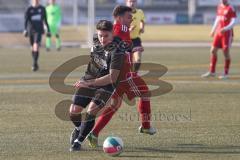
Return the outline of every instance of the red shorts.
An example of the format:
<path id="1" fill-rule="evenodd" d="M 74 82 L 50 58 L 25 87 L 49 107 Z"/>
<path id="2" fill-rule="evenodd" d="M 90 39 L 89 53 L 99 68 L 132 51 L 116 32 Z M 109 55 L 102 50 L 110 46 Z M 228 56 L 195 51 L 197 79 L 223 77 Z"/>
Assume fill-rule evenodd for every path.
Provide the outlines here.
<path id="1" fill-rule="evenodd" d="M 213 47 L 225 49 L 223 50 L 228 49 L 232 46 L 231 45 L 233 40 L 233 33 L 232 31 L 228 31 L 223 34 L 217 34 L 214 36 L 213 45 L 212 43 Z"/>
<path id="2" fill-rule="evenodd" d="M 149 92 L 149 89 L 145 82 L 137 73 L 132 72 L 128 73 L 128 74 L 126 79 L 120 82 L 115 91 L 113 97 L 114 99 L 116 96 L 120 97 L 118 96 L 122 97 L 124 93 L 126 94 L 129 100 L 131 100 L 136 97 L 141 97 Z"/>

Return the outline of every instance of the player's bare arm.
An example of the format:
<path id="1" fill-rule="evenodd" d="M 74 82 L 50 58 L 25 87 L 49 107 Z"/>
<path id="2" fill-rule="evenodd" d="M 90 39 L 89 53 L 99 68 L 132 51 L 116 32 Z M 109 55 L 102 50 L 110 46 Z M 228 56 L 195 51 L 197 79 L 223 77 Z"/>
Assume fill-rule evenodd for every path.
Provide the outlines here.
<path id="1" fill-rule="evenodd" d="M 140 23 L 140 28 L 139 33 L 142 34 L 144 33 L 145 29 L 145 23 L 146 22 L 142 21 Z"/>

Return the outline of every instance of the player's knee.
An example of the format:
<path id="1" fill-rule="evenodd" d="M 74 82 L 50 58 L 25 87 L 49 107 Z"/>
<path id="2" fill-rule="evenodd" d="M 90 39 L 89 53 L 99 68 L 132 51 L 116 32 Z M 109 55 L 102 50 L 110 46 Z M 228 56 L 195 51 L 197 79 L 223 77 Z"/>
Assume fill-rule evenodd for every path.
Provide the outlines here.
<path id="1" fill-rule="evenodd" d="M 224 55 L 225 59 L 229 60 L 230 58 L 231 60 L 231 57 L 229 53 L 228 52 L 224 52 Z"/>
<path id="2" fill-rule="evenodd" d="M 82 109 L 81 107 L 73 104 L 71 104 L 69 112 L 69 116 L 71 121 L 75 123 L 77 123 L 81 121 L 81 117 L 82 117 L 81 113 Z"/>
<path id="3" fill-rule="evenodd" d="M 83 109 L 82 107 L 77 105 L 71 104 L 69 112 L 71 116 L 72 115 L 81 114 L 81 113 Z"/>
<path id="4" fill-rule="evenodd" d="M 138 52 L 134 52 L 134 62 L 136 63 L 140 63 L 141 61 L 141 52 L 137 51 Z"/>
<path id="5" fill-rule="evenodd" d="M 229 48 L 228 47 L 224 47 L 223 50 L 225 56 L 228 56 L 229 54 Z"/>
<path id="6" fill-rule="evenodd" d="M 47 33 L 46 36 L 47 38 L 51 38 L 51 33 Z"/>
<path id="7" fill-rule="evenodd" d="M 37 52 L 39 48 L 39 45 L 36 43 L 34 43 L 32 47 L 32 50 L 35 52 Z"/>
<path id="8" fill-rule="evenodd" d="M 99 110 L 95 110 L 97 109 L 93 110 L 88 110 L 87 113 L 89 115 L 96 116 L 98 114 Z"/>
<path id="9" fill-rule="evenodd" d="M 94 103 L 90 103 L 89 106 L 88 110 L 87 111 L 88 114 L 91 115 L 97 115 L 99 111 L 100 111 L 102 107 L 99 107 L 101 106 Z M 103 106 L 105 105 L 100 105 Z"/>
<path id="10" fill-rule="evenodd" d="M 141 63 L 141 57 L 139 56 L 138 55 L 135 59 L 135 63 Z"/>
<path id="11" fill-rule="evenodd" d="M 210 49 L 210 53 L 214 55 L 218 54 L 217 53 L 217 49 L 213 47 Z"/>
<path id="12" fill-rule="evenodd" d="M 110 108 L 114 111 L 116 112 L 120 107 L 122 103 L 122 99 L 118 98 L 112 98 L 111 101 Z"/>

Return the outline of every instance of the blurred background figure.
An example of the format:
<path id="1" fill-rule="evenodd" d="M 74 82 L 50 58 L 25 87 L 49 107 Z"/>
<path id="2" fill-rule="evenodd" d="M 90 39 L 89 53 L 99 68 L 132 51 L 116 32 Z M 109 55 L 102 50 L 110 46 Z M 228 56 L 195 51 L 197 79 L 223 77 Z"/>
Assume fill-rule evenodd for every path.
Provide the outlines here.
<path id="1" fill-rule="evenodd" d="M 44 34 L 44 22 L 47 27 L 47 33 L 48 37 L 50 34 L 50 32 L 46 17 L 46 12 L 45 8 L 41 5 L 40 6 L 39 0 L 31 0 L 32 3 L 30 7 L 29 6 L 27 10 L 25 13 L 25 23 L 24 27 L 25 27 L 23 34 L 24 34 L 26 38 L 27 36 L 29 37 L 32 50 L 32 56 L 33 60 L 32 71 L 37 71 L 39 68 L 38 62 L 39 54 L 39 48 L 41 44 L 42 34 Z"/>
<path id="2" fill-rule="evenodd" d="M 59 52 L 61 49 L 61 41 L 59 33 L 61 24 L 62 15 L 60 6 L 56 4 L 56 0 L 48 0 L 49 4 L 46 8 L 47 15 L 47 19 L 50 29 L 50 31 L 51 35 L 48 35 L 46 38 L 46 50 L 49 51 L 50 51 L 51 47 L 51 36 L 55 36 L 56 48 Z"/>
<path id="3" fill-rule="evenodd" d="M 130 31 L 130 36 L 132 40 L 133 46 L 133 55 L 132 55 L 134 66 L 134 71 L 138 72 L 137 71 L 139 70 L 141 62 L 142 53 L 144 49 L 143 49 L 141 40 L 140 36 L 143 32 L 144 34 L 145 21 L 145 17 L 143 11 L 140 9 L 138 9 L 136 8 L 137 4 L 137 0 L 126 0 L 126 5 L 131 8 L 132 8 L 132 12 L 133 20 L 129 29 Z"/>
<path id="4" fill-rule="evenodd" d="M 219 75 L 219 79 L 227 79 L 228 77 L 229 70 L 231 61 L 230 52 L 231 45 L 233 40 L 233 28 L 236 22 L 236 13 L 233 7 L 229 4 L 228 0 L 220 0 L 220 4 L 218 6 L 216 19 L 211 31 L 210 36 L 213 37 L 213 41 L 211 49 L 210 67 L 208 72 L 202 75 L 203 78 L 214 77 L 215 77 L 215 73 L 217 60 L 217 53 L 218 49 L 222 49 L 224 54 L 225 60 L 224 68 L 224 72 L 220 77 Z"/>

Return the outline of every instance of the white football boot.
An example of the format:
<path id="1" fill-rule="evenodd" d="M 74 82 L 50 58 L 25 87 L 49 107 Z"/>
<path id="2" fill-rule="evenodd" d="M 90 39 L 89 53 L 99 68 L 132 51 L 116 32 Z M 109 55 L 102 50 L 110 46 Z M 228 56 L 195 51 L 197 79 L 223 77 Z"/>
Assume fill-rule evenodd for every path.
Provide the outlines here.
<path id="1" fill-rule="evenodd" d="M 140 126 L 139 128 L 139 132 L 142 133 L 146 134 L 153 135 L 157 132 L 156 129 L 151 126 L 149 129 L 144 129 L 143 126 Z"/>
<path id="2" fill-rule="evenodd" d="M 206 73 L 201 75 L 202 78 L 206 78 L 215 77 L 217 75 L 214 73 L 210 72 L 206 72 Z"/>

